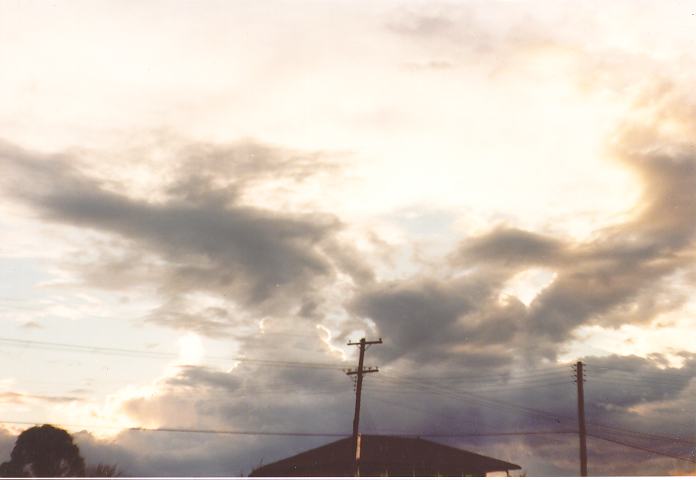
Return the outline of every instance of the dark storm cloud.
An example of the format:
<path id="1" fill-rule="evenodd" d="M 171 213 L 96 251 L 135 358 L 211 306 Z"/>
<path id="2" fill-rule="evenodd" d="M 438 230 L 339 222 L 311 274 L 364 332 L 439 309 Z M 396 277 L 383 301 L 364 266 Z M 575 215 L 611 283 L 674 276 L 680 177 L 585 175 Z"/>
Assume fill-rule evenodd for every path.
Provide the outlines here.
<path id="1" fill-rule="evenodd" d="M 460 315 L 471 310 L 473 306 L 465 297 L 466 293 L 462 295 L 454 295 L 450 286 L 434 281 L 428 282 L 424 281 L 412 284 L 396 283 L 377 286 L 374 290 L 363 292 L 355 304 L 355 311 L 367 317 L 378 320 L 380 331 L 390 340 L 389 344 L 397 346 L 395 353 L 408 349 L 428 339 L 432 341 L 447 337 L 450 329 L 454 328 Z"/>
<path id="2" fill-rule="evenodd" d="M 355 299 L 351 306 L 352 313 L 374 320 L 381 335 L 390 340 L 374 352 L 378 358 L 389 361 L 405 356 L 414 361 L 438 362 L 456 357 L 463 345 L 493 345 L 507 342 L 514 331 L 514 308 L 495 307 L 483 308 L 494 302 L 495 284 L 491 277 L 443 281 L 423 278 L 410 281 L 395 281 L 364 289 Z"/>
<path id="3" fill-rule="evenodd" d="M 629 409 L 642 403 L 663 401 L 677 397 L 691 387 L 691 378 L 696 376 L 696 362 L 688 362 L 683 368 L 660 368 L 659 364 L 649 360 L 633 356 L 612 356 L 587 360 L 592 363 L 586 368 L 592 376 L 587 387 L 594 401 L 590 402 L 594 418 L 609 417 L 616 417 L 617 410 L 624 409 L 627 414 Z M 641 382 L 636 382 L 636 379 L 645 379 Z"/>
<path id="4" fill-rule="evenodd" d="M 364 383 L 362 433 L 438 434 L 519 431 L 571 431 L 576 429 L 576 388 L 571 379 L 571 368 L 560 368 L 529 379 L 530 371 L 519 371 L 510 377 L 457 375 L 444 377 L 420 372 L 371 374 Z M 339 370 L 320 370 L 243 365 L 230 372 L 204 367 L 185 367 L 163 384 L 155 395 L 132 398 L 124 407 L 134 420 L 169 427 L 339 433 L 348 431 L 352 418 L 353 395 L 349 378 Z M 622 428 L 689 438 L 694 426 L 689 405 L 694 392 L 688 379 L 696 376 L 696 359 L 685 353 L 683 368 L 664 368 L 663 359 L 615 356 L 585 358 L 587 379 L 585 399 L 589 433 L 676 455 L 688 456 L 690 446 L 632 435 L 627 436 L 606 427 Z M 122 459 L 123 467 L 132 474 L 183 472 L 187 474 L 212 475 L 247 472 L 262 461 L 266 463 L 333 440 L 329 438 L 294 438 L 290 441 L 271 437 L 201 435 L 179 434 L 124 432 L 111 444 L 129 451 L 150 451 L 147 463 L 140 456 L 129 459 L 120 453 L 110 457 Z M 531 474 L 556 472 L 560 475 L 572 475 L 578 472 L 576 435 L 560 434 L 524 437 L 435 437 L 437 441 L 519 463 Z M 645 471 L 660 474 L 676 471 L 684 465 L 643 451 L 627 449 L 590 436 L 589 447 L 592 474 L 634 474 Z M 659 389 L 654 385 L 680 378 L 675 384 Z M 189 459 L 182 463 L 173 452 Z M 90 448 L 99 451 L 103 447 L 94 443 Z"/>
<path id="5" fill-rule="evenodd" d="M 61 156 L 50 156 L 24 151 L 10 145 L 3 145 L 0 156 L 11 176 L 5 182 L 8 191 L 31 207 L 45 219 L 109 235 L 119 248 L 115 252 L 106 244 L 101 250 L 109 252 L 103 260 L 92 258 L 84 271 L 87 278 L 95 280 L 98 286 L 124 285 L 117 274 L 122 271 L 128 280 L 150 281 L 166 295 L 203 291 L 226 297 L 249 308 L 271 311 L 279 305 L 296 303 L 311 296 L 314 290 L 330 282 L 338 268 L 365 282 L 372 275 L 365 263 L 354 255 L 351 248 L 339 245 L 335 237 L 342 226 L 334 216 L 316 213 L 296 214 L 247 206 L 240 199 L 259 183 L 269 179 L 287 179 L 288 188 L 313 176 L 332 171 L 333 167 L 319 158 L 319 154 L 304 155 L 251 142 L 241 142 L 231 146 L 195 145 L 183 148 L 174 157 L 173 166 L 163 177 L 172 179 L 163 186 L 164 200 L 153 201 L 124 195 L 122 186 L 83 173 L 79 168 L 84 159 Z M 205 334 L 218 334 L 229 321 L 227 313 L 219 312 L 198 326 L 193 318 L 177 314 L 165 306 L 151 314 L 151 320 L 177 327 L 192 321 L 191 326 Z"/>
<path id="6" fill-rule="evenodd" d="M 203 421 L 214 425 L 248 429 L 262 429 L 279 430 L 281 426 L 288 426 L 290 430 L 314 429 L 320 431 L 339 428 L 341 423 L 328 423 L 328 417 L 350 416 L 351 380 L 340 368 L 327 370 L 275 365 L 256 365 L 243 363 L 232 371 L 223 371 L 210 367 L 190 366 L 181 368 L 179 372 L 162 382 L 157 396 L 133 398 L 124 405 L 124 409 L 131 417 L 144 422 L 156 422 L 169 425 L 174 423 L 183 427 L 191 427 L 193 423 L 199 422 L 202 412 L 208 418 Z M 311 418 L 312 409 L 321 409 L 324 418 L 319 417 Z M 336 402 L 346 405 L 347 410 L 336 409 Z M 178 414 L 174 414 L 171 405 L 177 405 Z M 196 395 L 186 395 L 186 392 L 196 392 Z M 296 403 L 301 397 L 303 402 Z"/>
<path id="7" fill-rule="evenodd" d="M 272 296 L 274 290 L 310 283 L 314 278 L 329 275 L 332 267 L 318 250 L 318 245 L 336 225 L 332 221 L 318 217 L 284 215 L 247 207 L 226 208 L 211 204 L 204 207 L 175 202 L 160 206 L 129 199 L 116 194 L 96 189 L 92 191 L 70 192 L 55 192 L 33 200 L 33 204 L 47 219 L 112 233 L 137 242 L 151 251 L 155 251 L 180 265 L 175 272 L 196 280 L 189 288 L 214 289 L 234 288 L 245 293 L 246 302 L 260 303 Z"/>
<path id="8" fill-rule="evenodd" d="M 177 392 L 177 388 L 195 387 L 210 393 L 223 393 L 232 394 L 249 393 L 252 397 L 256 393 L 263 391 L 289 395 L 299 395 L 327 390 L 344 391 L 350 390 L 351 381 L 340 368 L 304 368 L 300 366 L 266 365 L 256 365 L 246 362 L 242 362 L 232 371 L 222 371 L 211 367 L 197 366 L 190 366 L 180 367 L 176 375 L 166 379 L 165 390 L 168 394 Z"/>
<path id="9" fill-rule="evenodd" d="M 295 368 L 271 368 L 244 364 L 229 373 L 212 367 L 186 366 L 160 384 L 155 394 L 130 399 L 124 409 L 138 423 L 168 427 L 226 430 L 348 433 L 352 419 L 353 395 L 349 377 L 339 370 Z M 510 377 L 439 378 L 411 371 L 404 375 L 379 373 L 370 375 L 364 385 L 362 433 L 438 434 L 517 431 L 564 431 L 576 429 L 576 389 L 570 378 L 570 368 L 560 368 L 535 379 L 524 378 L 531 372 L 520 372 Z M 693 424 L 691 405 L 694 391 L 677 386 L 646 396 L 644 386 L 696 375 L 696 359 L 685 353 L 683 368 L 664 368 L 661 358 L 619 357 L 585 358 L 587 378 L 585 398 L 589 433 L 676 455 L 688 456 L 691 446 L 620 434 L 606 426 L 692 438 Z M 83 432 L 75 435 L 87 463 L 117 463 L 128 475 L 236 475 L 248 472 L 255 467 L 334 440 L 330 437 L 284 437 L 126 431 L 106 443 Z M 577 435 L 558 434 L 526 437 L 434 437 L 437 441 L 521 464 L 529 474 L 552 473 L 571 476 L 577 473 Z M 683 472 L 684 464 L 642 451 L 629 449 L 589 436 L 588 445 L 592 475 Z M 647 406 L 653 409 L 648 416 L 640 411 Z"/>
<path id="10" fill-rule="evenodd" d="M 351 379 L 340 369 L 329 370 L 288 367 L 243 364 L 231 371 L 195 366 L 181 368 L 175 375 L 163 381 L 155 395 L 132 398 L 124 404 L 123 409 L 135 422 L 178 428 L 206 428 L 215 430 L 349 433 L 352 416 L 353 397 Z M 122 432 L 112 444 L 125 448 L 126 452 L 147 451 L 147 458 L 137 454 L 122 458 L 122 468 L 131 474 L 184 475 L 236 475 L 247 473 L 262 462 L 270 462 L 291 454 L 332 441 L 334 437 L 285 437 L 242 435 L 171 434 L 139 432 Z M 100 443 L 92 441 L 92 449 L 97 452 L 101 449 Z"/>
<path id="11" fill-rule="evenodd" d="M 500 263 L 515 266 L 531 266 L 557 263 L 563 254 L 564 245 L 562 241 L 535 233 L 512 228 L 500 228 L 466 243 L 461 247 L 454 257 L 455 262 L 464 266 L 474 263 Z"/>
<path id="12" fill-rule="evenodd" d="M 242 379 L 238 376 L 204 367 L 190 366 L 180 367 L 180 371 L 177 375 L 167 379 L 167 384 L 173 386 L 181 386 L 194 385 L 198 388 L 206 388 L 223 390 L 229 393 L 236 391 L 243 385 Z"/>
<path id="13" fill-rule="evenodd" d="M 333 437 L 324 438 L 300 437 L 288 442 L 288 438 L 268 436 L 261 437 L 230 435 L 210 435 L 190 433 L 168 434 L 145 432 L 123 432 L 115 440 L 106 442 L 97 439 L 85 432 L 75 434 L 77 443 L 87 462 L 93 464 L 99 463 L 116 464 L 127 476 L 147 476 L 160 477 L 165 476 L 188 477 L 215 476 L 231 476 L 240 477 L 248 475 L 250 471 L 259 466 L 335 440 Z"/>

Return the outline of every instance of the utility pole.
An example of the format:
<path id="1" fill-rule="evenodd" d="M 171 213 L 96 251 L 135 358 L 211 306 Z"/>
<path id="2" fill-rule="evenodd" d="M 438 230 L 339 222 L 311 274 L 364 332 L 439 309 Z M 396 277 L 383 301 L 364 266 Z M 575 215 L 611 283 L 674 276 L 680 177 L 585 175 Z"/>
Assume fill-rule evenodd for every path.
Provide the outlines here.
<path id="1" fill-rule="evenodd" d="M 375 344 L 382 344 L 382 338 L 375 341 L 367 341 L 364 337 L 358 342 L 347 342 L 351 346 L 355 345 L 359 346 L 359 360 L 357 370 L 350 370 L 345 373 L 348 375 L 357 375 L 356 392 L 355 409 L 353 425 L 352 450 L 352 455 L 354 466 L 354 476 L 359 476 L 359 461 L 360 457 L 359 444 L 359 423 L 363 375 L 367 373 L 379 372 L 378 368 L 367 367 L 367 369 L 363 368 L 364 362 L 364 355 L 368 346 Z"/>
<path id="2" fill-rule="evenodd" d="M 575 375 L 575 382 L 577 386 L 578 416 L 580 456 L 580 476 L 586 477 L 588 475 L 587 464 L 586 430 L 585 420 L 584 397 L 584 380 L 583 363 L 579 360 L 573 368 Z"/>

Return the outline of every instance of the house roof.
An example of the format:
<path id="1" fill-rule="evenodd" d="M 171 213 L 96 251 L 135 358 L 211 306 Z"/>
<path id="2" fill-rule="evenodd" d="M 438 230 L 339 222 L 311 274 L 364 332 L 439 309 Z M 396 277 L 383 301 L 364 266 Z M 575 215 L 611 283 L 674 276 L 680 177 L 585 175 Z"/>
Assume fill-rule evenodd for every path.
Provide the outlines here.
<path id="1" fill-rule="evenodd" d="M 517 470 L 521 466 L 419 438 L 414 438 L 374 435 L 361 435 L 360 450 L 360 476 L 460 476 L 469 475 L 484 476 L 487 472 Z M 353 476 L 352 447 L 352 438 L 349 437 L 258 468 L 251 472 L 250 476 L 265 477 L 304 476 Z"/>

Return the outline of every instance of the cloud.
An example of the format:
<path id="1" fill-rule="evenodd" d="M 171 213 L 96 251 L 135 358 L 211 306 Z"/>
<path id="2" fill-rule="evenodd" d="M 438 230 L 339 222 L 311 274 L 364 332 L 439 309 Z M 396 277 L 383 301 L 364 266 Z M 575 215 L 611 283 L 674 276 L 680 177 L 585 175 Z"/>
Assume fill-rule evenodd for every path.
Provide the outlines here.
<path id="1" fill-rule="evenodd" d="M 219 430 L 348 433 L 352 419 L 353 397 L 349 378 L 340 371 L 241 366 L 231 371 L 199 366 L 184 367 L 163 379 L 153 395 L 132 397 L 123 403 L 122 409 L 141 425 Z M 571 431 L 576 429 L 576 390 L 569 367 L 558 366 L 540 373 L 518 371 L 507 376 L 464 373 L 437 376 L 427 371 L 370 374 L 365 382 L 361 425 L 363 433 L 465 433 L 519 431 Z M 659 358 L 648 359 L 632 356 L 586 357 L 586 411 L 589 433 L 671 455 L 688 456 L 692 446 L 616 430 L 626 429 L 690 439 L 693 426 L 687 406 L 692 398 L 696 365 L 693 355 L 685 354 L 682 368 L 664 368 Z M 87 460 L 98 458 L 116 462 L 131 475 L 169 474 L 226 475 L 249 472 L 252 468 L 331 441 L 328 437 L 295 437 L 291 440 L 269 436 L 150 432 L 121 432 L 108 443 L 78 435 Z M 573 476 L 578 470 L 576 434 L 564 434 L 510 437 L 434 437 L 437 441 L 519 463 L 532 475 L 542 471 Z M 685 463 L 589 437 L 590 472 L 597 475 L 645 472 L 661 473 L 683 471 Z"/>
<path id="2" fill-rule="evenodd" d="M 643 194 L 633 219 L 598 232 L 595 239 L 587 244 L 573 245 L 570 252 L 561 263 L 550 259 L 549 265 L 557 267 L 557 280 L 531 304 L 529 326 L 531 334 L 546 336 L 555 341 L 564 340 L 575 327 L 586 322 L 615 326 L 642 320 L 629 310 L 625 315 L 610 315 L 627 304 L 638 303 L 660 291 L 661 281 L 670 275 L 688 269 L 693 257 L 693 243 L 696 231 L 690 219 L 696 214 L 696 155 L 693 149 L 684 148 L 679 140 L 662 135 L 659 130 L 628 126 L 615 141 L 613 152 L 622 163 L 632 169 L 643 182 Z M 678 306 L 683 300 L 678 292 L 673 300 L 665 302 L 664 307 Z M 694 132 L 694 123 L 681 124 L 688 131 Z"/>
<path id="3" fill-rule="evenodd" d="M 210 367 L 192 366 L 181 368 L 177 373 L 163 380 L 155 395 L 130 398 L 124 402 L 122 408 L 136 423 L 143 425 L 183 428 L 243 431 L 328 432 L 332 433 L 349 432 L 353 403 L 350 378 L 338 369 L 332 370 L 248 366 L 243 364 L 231 371 L 224 371 Z M 289 452 L 297 452 L 324 443 L 328 438 L 293 437 L 290 443 L 286 437 L 243 435 L 216 435 L 175 433 L 122 432 L 112 443 L 133 451 L 141 447 L 148 455 L 146 463 L 141 455 L 136 455 L 139 465 L 131 460 L 123 468 L 133 474 L 145 474 L 226 475 L 247 473 L 261 462 L 280 458 Z"/>
<path id="4" fill-rule="evenodd" d="M 20 326 L 25 329 L 31 330 L 35 329 L 39 329 L 43 328 L 42 325 L 37 322 L 33 321 L 27 321 L 29 322 L 25 322 Z"/>
<path id="5" fill-rule="evenodd" d="M 13 404 L 20 404 L 40 402 L 51 403 L 63 403 L 76 402 L 84 399 L 81 397 L 71 396 L 41 395 L 10 391 L 0 392 L 0 403 Z"/>
<path id="6" fill-rule="evenodd" d="M 520 361 L 535 364 L 544 360 L 554 360 L 581 326 L 595 325 L 612 328 L 628 325 L 649 325 L 661 315 L 679 309 L 688 298 L 674 280 L 693 281 L 694 244 L 696 229 L 692 220 L 696 215 L 696 151 L 682 139 L 691 137 L 696 131 L 692 108 L 683 106 L 689 99 L 668 88 L 661 91 L 664 100 L 655 100 L 647 107 L 638 106 L 609 142 L 608 153 L 619 163 L 633 172 L 642 185 L 642 194 L 627 220 L 597 230 L 589 240 L 582 241 L 501 225 L 479 236 L 467 238 L 436 267 L 425 268 L 409 278 L 370 284 L 359 290 L 349 304 L 350 311 L 358 317 L 374 322 L 374 333 L 389 341 L 375 350 L 374 357 L 383 362 L 408 361 L 417 363 L 427 370 L 435 365 L 441 370 L 463 365 L 495 371 Z M 503 298 L 507 281 L 529 268 L 542 268 L 553 273 L 553 281 L 539 292 L 527 307 L 515 298 Z"/>
<path id="7" fill-rule="evenodd" d="M 500 263 L 517 267 L 522 266 L 530 266 L 554 264 L 563 256 L 564 243 L 558 239 L 514 228 L 500 228 L 464 243 L 454 255 L 454 260 L 458 265 L 466 266 L 475 263 Z"/>
<path id="8" fill-rule="evenodd" d="M 614 138 L 611 153 L 624 165 L 632 170 L 642 183 L 643 193 L 629 220 L 595 232 L 593 240 L 581 243 L 515 228 L 499 227 L 481 236 L 465 240 L 452 257 L 455 264 L 466 267 L 507 269 L 512 275 L 530 267 L 542 267 L 555 272 L 555 280 L 534 299 L 526 312 L 519 312 L 519 330 L 527 339 L 522 344 L 530 353 L 552 357 L 579 325 L 595 324 L 612 327 L 649 322 L 658 315 L 678 308 L 687 299 L 681 291 L 669 287 L 667 281 L 675 275 L 690 271 L 696 232 L 691 219 L 696 212 L 696 154 L 678 138 L 663 134 L 658 123 L 643 125 L 629 121 Z M 694 131 L 694 122 L 685 115 L 671 115 L 672 103 L 668 102 L 652 113 L 652 118 L 679 124 L 685 136 Z"/>
<path id="9" fill-rule="evenodd" d="M 581 326 L 598 325 L 611 328 L 629 324 L 650 325 L 657 316 L 683 305 L 684 295 L 670 287 L 674 276 L 688 272 L 693 255 L 696 178 L 694 150 L 682 140 L 693 137 L 693 109 L 686 93 L 672 85 L 661 84 L 646 95 L 614 137 L 610 154 L 637 176 L 644 191 L 629 220 L 595 232 L 593 238 L 583 242 L 513 225 L 500 225 L 479 236 L 467 238 L 440 262 L 421 262 L 410 277 L 379 281 L 373 274 L 374 259 L 359 255 L 340 235 L 346 227 L 335 213 L 295 195 L 314 180 L 339 174 L 326 152 L 301 152 L 248 140 L 223 145 L 162 138 L 159 145 L 116 158 L 91 158 L 94 152 L 42 153 L 3 143 L 0 148 L 6 202 L 19 202 L 42 220 L 72 226 L 84 237 L 62 266 L 79 273 L 85 285 L 116 290 L 152 288 L 161 302 L 144 317 L 149 322 L 214 337 L 246 335 L 242 353 L 289 358 L 298 353 L 331 357 L 327 349 L 311 350 L 303 339 L 268 340 L 258 322 L 306 333 L 322 322 L 331 325 L 336 350 L 346 335 L 361 332 L 383 336 L 386 343 L 369 351 L 369 361 L 378 362 L 383 372 L 366 380 L 365 429 L 391 429 L 409 432 L 574 427 L 575 392 L 566 372 L 537 378 L 527 390 L 513 388 L 523 383 L 525 366 L 552 365 Z M 155 394 L 130 397 L 121 410 L 142 424 L 207 428 L 345 431 L 352 417 L 352 392 L 342 371 L 248 368 L 243 364 L 231 371 L 189 366 L 158 383 Z M 454 71 L 473 64 L 513 71 L 536 54 L 559 53 L 596 85 L 626 85 L 636 77 L 604 71 L 629 58 L 634 66 L 640 59 L 622 53 L 612 56 L 556 37 L 567 35 L 560 23 L 552 30 L 528 20 L 518 6 L 495 28 L 487 27 L 482 8 L 429 7 L 421 9 L 406 7 L 387 22 L 387 32 L 418 45 L 412 61 L 400 62 L 410 68 Z M 615 357 L 588 360 L 587 412 L 593 421 L 649 431 L 692 432 L 694 427 L 686 421 L 694 388 L 686 376 L 694 374 L 691 358 L 683 354 L 684 368 L 667 370 L 659 358 Z M 93 458 L 116 459 L 129 474 L 229 475 L 318 444 L 325 440 L 123 432 L 110 445 L 84 434 L 79 437 Z M 576 473 L 576 438 L 553 436 L 516 439 L 451 440 L 456 444 L 523 463 L 523 457 L 539 472 Z M 592 473 L 665 472 L 675 468 L 672 462 L 591 439 Z M 527 306 L 513 298 L 500 298 L 508 280 L 532 267 L 554 272 L 554 279 Z M 648 381 L 640 386 L 612 371 L 619 368 Z M 686 455 L 679 445 L 660 445 L 676 454 Z M 480 398 L 484 396 L 523 406 L 519 408 Z M 460 376 L 477 374 L 485 381 L 467 381 Z M 585 42 L 588 29 L 573 29 Z M 550 418 L 531 409 L 554 412 Z"/>
<path id="10" fill-rule="evenodd" d="M 482 57 L 488 60 L 495 58 L 495 54 L 503 53 L 507 56 L 528 48 L 552 43 L 551 30 L 543 28 L 539 20 L 531 18 L 524 10 L 508 3 L 495 7 L 505 9 L 507 14 L 497 19 L 506 24 L 505 28 L 495 29 L 486 24 L 486 12 L 482 3 L 470 3 L 465 6 L 438 2 L 425 8 L 411 5 L 396 9 L 385 25 L 387 31 L 417 43 L 433 46 L 445 46 L 462 54 Z"/>
<path id="11" fill-rule="evenodd" d="M 133 241 L 150 251 L 154 250 L 171 260 L 179 259 L 179 266 L 174 269 L 170 287 L 175 288 L 183 283 L 190 289 L 235 289 L 246 303 L 262 303 L 270 299 L 276 290 L 296 289 L 300 285 L 309 284 L 317 277 L 329 276 L 332 267 L 322 256 L 317 247 L 333 228 L 332 222 L 307 216 L 297 217 L 246 207 L 225 208 L 217 205 L 195 206 L 185 203 L 174 202 L 164 205 L 153 205 L 128 199 L 118 195 L 94 189 L 90 191 L 74 192 L 55 192 L 35 201 L 34 206 L 50 220 L 73 224 L 115 234 Z"/>
<path id="12" fill-rule="evenodd" d="M 294 213 L 288 210 L 263 208 L 246 203 L 244 199 L 280 179 L 286 181 L 285 188 L 334 169 L 317 154 L 302 154 L 247 141 L 225 146 L 196 144 L 180 147 L 174 165 L 163 173 L 164 181 L 150 198 L 143 198 L 125 182 L 119 183 L 87 170 L 99 170 L 99 164 L 87 165 L 80 156 L 39 154 L 5 144 L 0 152 L 1 161 L 12 174 L 4 185 L 14 200 L 21 200 L 45 220 L 98 233 L 103 247 L 93 243 L 102 258 L 90 256 L 87 262 L 76 260 L 65 262 L 80 269 L 86 280 L 96 286 L 122 288 L 131 281 L 144 282 L 157 288 L 169 300 L 148 317 L 151 321 L 180 328 L 188 325 L 204 334 L 217 335 L 235 323 L 224 309 L 205 310 L 192 315 L 182 312 L 180 298 L 189 293 L 208 292 L 248 309 L 268 313 L 307 303 L 315 291 L 327 284 L 341 271 L 362 281 L 370 281 L 371 271 L 351 248 L 336 239 L 342 225 L 334 215 L 315 212 Z M 213 319 L 195 320 L 200 312 Z"/>
<path id="13" fill-rule="evenodd" d="M 375 355 L 384 361 L 391 361 L 403 356 L 414 362 L 425 363 L 453 362 L 466 358 L 473 360 L 479 356 L 476 366 L 486 364 L 494 366 L 511 361 L 509 355 L 501 352 L 482 354 L 471 350 L 471 346 L 499 345 L 508 342 L 515 329 L 514 320 L 515 306 L 493 306 L 496 283 L 490 277 L 443 280 L 420 278 L 405 281 L 395 281 L 362 290 L 353 300 L 351 311 L 376 323 L 379 334 L 389 341 L 375 350 Z"/>
<path id="14" fill-rule="evenodd" d="M 187 302 L 174 298 L 153 310 L 145 317 L 146 321 L 176 329 L 189 331 L 193 330 L 205 336 L 218 338 L 230 335 L 234 327 L 244 326 L 245 317 L 237 318 L 229 311 L 223 307 L 217 306 L 212 306 L 193 311 L 187 311 L 188 307 Z"/>

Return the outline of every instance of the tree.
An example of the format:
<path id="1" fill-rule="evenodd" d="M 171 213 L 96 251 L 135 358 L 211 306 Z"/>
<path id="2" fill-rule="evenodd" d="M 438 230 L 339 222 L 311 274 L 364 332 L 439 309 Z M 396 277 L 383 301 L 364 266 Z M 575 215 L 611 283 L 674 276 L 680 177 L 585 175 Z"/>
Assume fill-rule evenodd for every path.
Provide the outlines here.
<path id="1" fill-rule="evenodd" d="M 69 476 L 73 477 L 85 475 L 85 463 L 70 434 L 65 430 L 49 425 L 31 427 L 20 434 L 11 453 L 10 461 L 0 465 L 0 475 L 5 476 L 38 477 L 62 477 Z"/>

